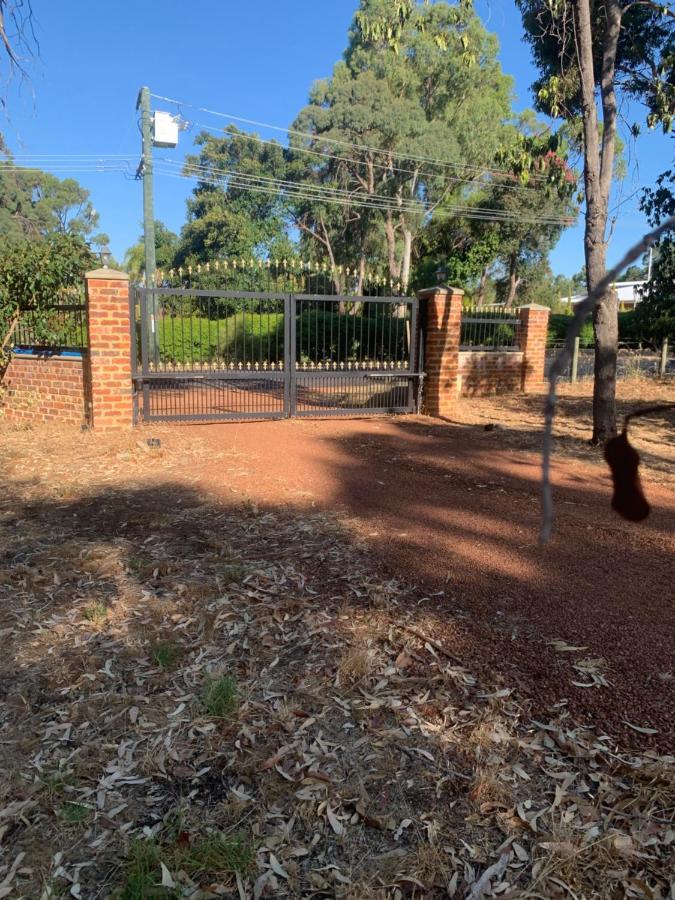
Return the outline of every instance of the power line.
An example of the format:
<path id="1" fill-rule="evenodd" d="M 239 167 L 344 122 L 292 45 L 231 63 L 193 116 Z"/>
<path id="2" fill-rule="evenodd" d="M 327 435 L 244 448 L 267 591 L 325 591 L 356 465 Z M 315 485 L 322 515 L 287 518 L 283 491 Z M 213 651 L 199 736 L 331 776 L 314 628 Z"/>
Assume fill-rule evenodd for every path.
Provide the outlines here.
<path id="1" fill-rule="evenodd" d="M 120 161 L 119 163 L 84 163 L 80 164 L 74 163 L 44 163 L 38 166 L 34 165 L 5 165 L 0 163 L 0 172 L 16 172 L 35 173 L 46 172 L 49 174 L 55 172 L 89 173 L 104 172 L 132 172 L 129 162 L 124 162 Z"/>
<path id="2" fill-rule="evenodd" d="M 243 190 L 247 189 L 276 196 L 281 193 L 296 199 L 331 203 L 348 207 L 368 208 L 393 213 L 410 212 L 427 216 L 428 210 L 405 203 L 392 205 L 391 201 L 387 203 L 377 200 L 373 201 L 367 198 L 359 200 L 353 196 L 344 197 L 309 186 L 299 186 L 292 183 L 288 188 L 281 185 L 257 184 L 247 180 L 241 180 L 235 175 L 228 177 L 228 185 Z M 514 221 L 518 220 L 551 225 L 566 225 L 572 222 L 572 217 L 546 217 L 532 214 L 516 213 L 484 207 L 451 205 L 443 207 L 443 211 L 461 215 L 468 215 L 473 218 L 486 217 L 490 220 Z M 197 172 L 186 171 L 182 173 L 162 170 L 157 173 L 172 177 L 195 178 L 207 184 L 215 186 L 222 186 L 222 181 Z"/>
<path id="3" fill-rule="evenodd" d="M 151 97 L 173 104 L 180 108 L 187 107 L 215 116 L 291 135 L 307 138 L 313 141 L 335 144 L 375 153 L 383 153 L 390 152 L 385 148 L 379 148 L 340 139 L 327 137 L 310 132 L 304 132 L 228 113 L 213 110 L 151 92 Z M 427 162 L 446 168 L 470 171 L 481 174 L 499 174 L 512 175 L 513 173 L 497 167 L 488 168 L 451 162 L 432 157 L 399 153 L 395 153 L 396 158 L 416 162 Z M 532 179 L 546 181 L 546 177 L 532 172 Z"/>
<path id="4" fill-rule="evenodd" d="M 213 173 L 210 167 L 187 163 L 182 171 L 186 175 L 192 175 L 203 180 L 203 175 L 211 179 L 219 178 L 221 174 L 230 184 L 234 178 L 237 185 L 249 183 L 260 183 L 266 186 L 274 186 L 276 190 L 296 195 L 303 191 L 303 199 L 326 200 L 339 199 L 348 201 L 347 205 L 357 205 L 353 192 L 343 189 L 326 187 L 305 182 L 297 182 L 239 172 L 232 170 L 222 170 L 218 173 Z M 421 213 L 420 206 L 424 201 L 412 198 L 399 202 L 390 196 L 378 194 L 369 194 L 364 199 L 371 208 L 382 209 L 398 212 Z M 453 204 L 443 207 L 460 213 L 481 211 L 491 215 L 502 214 L 504 218 L 523 218 L 524 212 L 512 213 L 491 208 L 472 205 Z M 556 224 L 566 224 L 568 217 L 552 215 L 548 216 L 536 216 L 536 221 L 549 221 Z M 161 160 L 166 164 L 177 167 L 179 164 L 169 160 Z"/>
<path id="5" fill-rule="evenodd" d="M 255 192 L 276 196 L 280 193 L 285 193 L 294 199 L 325 202 L 346 207 L 367 208 L 397 214 L 403 212 L 413 212 L 424 216 L 428 214 L 424 209 L 408 207 L 404 205 L 386 205 L 380 202 L 372 203 L 365 200 L 314 192 L 309 188 L 292 183 L 290 188 L 265 184 L 257 184 L 247 180 L 242 180 L 236 174 L 228 178 L 228 183 L 240 190 Z M 514 215 L 504 211 L 480 207 L 460 206 L 438 208 L 433 215 L 442 218 L 452 217 L 458 215 L 485 221 L 508 221 L 519 220 L 545 225 L 565 225 L 571 223 L 571 218 L 552 218 L 523 214 Z M 194 177 L 206 184 L 221 187 L 223 181 L 200 173 L 179 172 L 162 169 L 156 169 L 157 174 L 175 178 L 187 178 Z"/>
<path id="6" fill-rule="evenodd" d="M 120 154 L 100 153 L 78 154 L 74 153 L 62 154 L 36 153 L 32 154 L 12 154 L 6 158 L 7 163 L 17 159 L 51 158 L 60 159 L 136 159 L 136 154 Z"/>
<path id="7" fill-rule="evenodd" d="M 233 138 L 240 137 L 252 140 L 262 144 L 274 146 L 287 150 L 293 153 L 302 153 L 325 159 L 331 159 L 348 163 L 359 166 L 366 166 L 366 160 L 314 150 L 304 147 L 298 147 L 290 145 L 286 147 L 274 140 L 266 139 L 250 132 L 241 132 L 228 135 Z M 370 161 L 367 163 L 374 168 L 386 171 L 391 171 L 418 176 L 439 177 L 439 173 L 419 171 L 412 169 L 405 169 L 398 166 Z M 493 172 L 486 171 L 473 178 L 461 178 L 457 176 L 452 176 L 457 183 L 475 184 L 482 184 L 478 179 L 488 174 L 494 177 L 508 178 L 515 180 L 516 176 L 509 174 L 499 175 Z M 523 185 L 498 183 L 500 188 L 523 192 L 542 193 L 539 189 Z M 195 126 L 222 134 L 226 132 L 221 127 L 198 122 L 193 122 Z"/>

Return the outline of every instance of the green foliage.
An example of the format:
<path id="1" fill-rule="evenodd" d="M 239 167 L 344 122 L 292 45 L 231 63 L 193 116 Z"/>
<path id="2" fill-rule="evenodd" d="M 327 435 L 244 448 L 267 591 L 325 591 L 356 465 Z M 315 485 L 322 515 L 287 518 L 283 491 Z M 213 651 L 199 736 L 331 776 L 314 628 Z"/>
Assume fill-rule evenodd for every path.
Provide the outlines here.
<path id="1" fill-rule="evenodd" d="M 107 618 L 108 610 L 105 604 L 101 602 L 89 605 L 83 609 L 84 618 L 91 622 L 97 622 Z"/>
<path id="2" fill-rule="evenodd" d="M 99 218 L 91 203 L 89 191 L 72 178 L 61 179 L 38 169 L 17 169 L 11 156 L 4 146 L 0 136 L 0 154 L 4 154 L 6 159 L 0 162 L 0 238 L 6 239 L 35 238 L 52 234 L 66 234 L 89 238 L 95 243 L 102 244 L 107 242 L 107 236 L 103 234 L 92 236 L 98 225 Z"/>
<path id="3" fill-rule="evenodd" d="M 249 840 L 244 835 L 228 835 L 220 833 L 212 833 L 183 848 L 178 855 L 181 868 L 193 877 L 207 873 L 217 878 L 236 873 L 245 874 L 251 870 L 255 857 L 254 850 Z"/>
<path id="4" fill-rule="evenodd" d="M 155 220 L 155 241 L 156 269 L 165 271 L 171 269 L 174 265 L 180 242 L 179 237 L 159 220 Z M 126 251 L 124 262 L 124 269 L 136 280 L 140 280 L 145 270 L 145 248 L 143 234 L 136 243 Z"/>
<path id="5" fill-rule="evenodd" d="M 82 287 L 84 272 L 95 264 L 94 256 L 82 239 L 76 235 L 55 234 L 43 239 L 29 240 L 25 238 L 13 239 L 3 243 L 0 249 L 0 333 L 3 338 L 16 314 L 29 310 L 37 338 L 47 340 L 53 330 L 47 306 L 73 298 Z"/>
<path id="6" fill-rule="evenodd" d="M 82 825 L 92 816 L 92 810 L 88 807 L 82 804 L 74 802 L 66 802 L 60 810 L 60 816 L 65 823 L 73 825 Z"/>
<path id="7" fill-rule="evenodd" d="M 649 340 L 647 333 L 642 329 L 637 311 L 629 311 L 618 314 L 619 330 L 619 341 L 624 342 L 637 342 L 643 340 Z M 548 344 L 558 343 L 565 340 L 568 328 L 572 320 L 572 314 L 552 314 L 549 319 L 548 334 Z M 592 322 L 588 321 L 583 325 L 580 337 L 580 346 L 585 349 L 594 347 L 594 338 Z"/>
<path id="8" fill-rule="evenodd" d="M 237 688 L 235 679 L 231 676 L 209 676 L 205 679 L 200 696 L 201 705 L 208 716 L 215 718 L 228 718 L 233 715 L 237 708 L 238 704 Z"/>
<path id="9" fill-rule="evenodd" d="M 641 333 L 654 342 L 660 343 L 666 336 L 671 341 L 675 340 L 675 229 L 671 229 L 664 234 L 655 248 L 652 275 L 643 299 L 636 309 L 637 323 Z M 675 214 L 675 169 L 670 169 L 658 177 L 655 188 L 644 190 L 641 206 L 652 226 L 657 226 Z"/>
<path id="10" fill-rule="evenodd" d="M 218 319 L 196 314 L 184 316 L 176 309 L 176 315 L 165 315 L 157 320 L 157 341 L 160 361 L 171 365 L 182 365 L 192 363 L 232 365 L 251 363 L 278 363 L 284 360 L 284 315 L 278 312 L 245 313 L 240 312 Z M 392 317 L 389 309 L 380 304 L 372 304 L 360 309 L 347 302 L 344 312 L 317 309 L 303 311 L 296 318 L 297 359 L 301 362 L 321 363 L 369 358 L 403 359 L 407 332 L 404 319 Z"/>
<path id="11" fill-rule="evenodd" d="M 188 202 L 188 220 L 182 232 L 179 246 L 175 255 L 175 264 L 181 266 L 230 258 L 263 255 L 284 237 L 287 212 L 283 195 L 261 191 L 250 191 L 240 187 L 227 176 L 233 171 L 245 176 L 263 178 L 286 178 L 286 163 L 283 146 L 275 142 L 262 144 L 230 124 L 221 138 L 203 131 L 195 140 L 201 149 L 199 155 L 187 157 L 184 172 L 198 176 L 198 184 Z"/>
<path id="12" fill-rule="evenodd" d="M 623 16 L 615 63 L 615 82 L 628 97 L 640 100 L 648 109 L 647 124 L 651 127 L 661 124 L 665 132 L 671 130 L 675 105 L 675 82 L 673 78 L 673 49 L 675 37 L 675 19 L 668 12 L 666 3 L 626 3 L 622 1 Z M 574 2 L 566 0 L 516 0 L 522 15 L 526 38 L 531 45 L 534 61 L 541 74 L 534 86 L 538 109 L 555 118 L 564 118 L 575 122 L 582 113 L 581 82 L 577 59 L 578 39 L 574 21 Z M 594 73 L 598 91 L 603 70 L 602 60 L 607 14 L 604 3 L 591 3 L 591 22 L 593 33 Z"/>
<path id="13" fill-rule="evenodd" d="M 299 180 L 342 191 L 361 203 L 373 197 L 385 197 L 391 205 L 404 204 L 400 212 L 360 207 L 346 210 L 313 200 L 293 204 L 303 246 L 320 259 L 328 258 L 340 264 L 352 265 L 359 260 L 387 265 L 390 277 L 407 289 L 412 261 L 417 253 L 427 218 L 440 202 L 465 201 L 466 187 L 451 177 L 451 169 L 407 160 L 401 156 L 432 157 L 453 164 L 481 166 L 491 162 L 500 143 L 502 124 L 510 115 L 511 80 L 502 73 L 497 60 L 497 40 L 487 32 L 468 4 L 362 1 L 354 19 L 344 59 L 335 65 L 331 78 L 315 83 L 309 103 L 296 118 L 291 148 L 327 153 L 324 159 L 291 153 L 290 173 Z M 348 150 L 339 153 L 340 141 L 349 144 Z"/>
<path id="14" fill-rule="evenodd" d="M 165 898 L 165 900 L 178 900 L 180 893 L 161 886 L 162 874 L 160 864 L 163 860 L 164 855 L 159 845 L 153 841 L 138 841 L 133 842 L 126 866 L 125 879 L 124 884 L 116 896 L 119 900 L 154 900 L 154 898 Z"/>
<path id="15" fill-rule="evenodd" d="M 235 364 L 246 361 L 277 362 L 283 358 L 283 337 L 284 329 L 283 314 L 277 312 L 257 314 L 239 312 L 222 319 L 217 319 L 195 314 L 189 317 L 166 315 L 158 320 L 157 331 L 159 355 L 162 362 L 174 364 L 185 364 L 189 362 Z"/>

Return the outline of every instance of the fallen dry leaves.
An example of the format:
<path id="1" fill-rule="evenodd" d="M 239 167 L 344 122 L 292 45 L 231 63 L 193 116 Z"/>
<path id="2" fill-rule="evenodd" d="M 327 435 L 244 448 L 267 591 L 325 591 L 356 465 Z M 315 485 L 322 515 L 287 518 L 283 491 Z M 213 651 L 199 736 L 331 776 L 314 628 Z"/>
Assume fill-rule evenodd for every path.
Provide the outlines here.
<path id="1" fill-rule="evenodd" d="M 675 843 L 673 758 L 650 753 L 627 755 L 609 737 L 578 728 L 562 713 L 555 720 L 534 720 L 514 689 L 480 682 L 437 641 L 415 586 L 383 580 L 368 554 L 332 516 L 242 503 L 225 505 L 190 488 L 189 457 L 181 465 L 130 440 L 104 458 L 84 437 L 78 471 L 65 472 L 46 445 L 32 446 L 29 435 L 11 440 L 13 476 L 0 506 L 3 566 L 0 578 L 0 736 L 4 773 L 0 793 L 0 897 L 331 897 L 358 898 L 446 897 L 672 897 Z M 155 848 L 147 893 L 131 893 L 128 866 L 140 843 Z M 603 661 L 581 655 L 574 665 L 581 684 L 603 683 Z M 239 861 L 226 865 L 208 840 L 227 838 Z M 244 461 L 223 458 L 223 479 Z M 584 651 L 561 642 L 560 652 Z"/>

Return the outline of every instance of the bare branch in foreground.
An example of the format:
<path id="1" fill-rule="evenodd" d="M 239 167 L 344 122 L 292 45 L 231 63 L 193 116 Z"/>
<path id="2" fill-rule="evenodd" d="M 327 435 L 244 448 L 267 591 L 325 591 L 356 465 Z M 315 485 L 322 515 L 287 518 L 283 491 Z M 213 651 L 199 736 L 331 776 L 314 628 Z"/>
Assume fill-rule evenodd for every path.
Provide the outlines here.
<path id="1" fill-rule="evenodd" d="M 575 340 L 579 335 L 586 319 L 593 311 L 598 302 L 625 269 L 659 239 L 662 234 L 675 226 L 675 216 L 673 216 L 647 234 L 625 254 L 618 264 L 609 271 L 592 292 L 585 297 L 575 308 L 573 320 L 568 329 L 563 347 L 552 363 L 548 378 L 549 384 L 545 407 L 545 421 L 542 454 L 542 523 L 540 535 L 540 544 L 547 544 L 552 534 L 554 516 L 552 491 L 550 479 L 550 465 L 552 452 L 553 424 L 556 408 L 556 396 L 557 380 L 566 368 L 572 356 Z"/>

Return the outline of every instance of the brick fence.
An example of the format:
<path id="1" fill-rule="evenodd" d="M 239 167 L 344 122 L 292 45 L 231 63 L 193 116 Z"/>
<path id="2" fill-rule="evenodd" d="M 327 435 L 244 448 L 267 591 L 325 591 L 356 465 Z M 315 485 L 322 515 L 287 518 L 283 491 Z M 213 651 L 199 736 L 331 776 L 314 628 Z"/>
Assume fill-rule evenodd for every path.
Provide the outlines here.
<path id="1" fill-rule="evenodd" d="M 129 292 L 129 276 L 123 272 L 103 268 L 86 274 L 87 319 L 89 344 L 88 354 L 91 388 L 90 424 L 98 430 L 111 430 L 131 427 L 133 420 L 133 399 L 131 361 L 131 342 Z"/>
<path id="2" fill-rule="evenodd" d="M 12 421 L 28 423 L 33 422 L 65 422 L 69 424 L 80 425 L 86 421 L 89 397 L 87 371 L 84 356 L 46 353 L 16 355 L 12 357 L 2 379 L 2 392 L 0 396 L 5 418 Z"/>
<path id="3" fill-rule="evenodd" d="M 6 418 L 24 422 L 61 422 L 93 426 L 98 430 L 129 428 L 133 422 L 133 398 L 131 360 L 131 333 L 128 274 L 103 267 L 86 274 L 86 297 L 88 347 L 80 356 L 54 353 L 14 355 L 1 380 L 0 408 Z M 424 342 L 424 411 L 431 416 L 451 416 L 458 397 L 532 390 L 543 382 L 546 339 L 549 309 L 535 305 L 523 307 L 518 311 L 517 350 L 508 352 L 473 352 L 460 349 L 463 291 L 453 288 L 435 287 L 420 293 Z"/>
<path id="4" fill-rule="evenodd" d="M 424 368 L 426 373 L 424 393 L 424 410 L 428 415 L 443 417 L 451 415 L 460 396 L 476 396 L 532 390 L 543 383 L 549 308 L 537 305 L 522 306 L 517 312 L 520 323 L 517 327 L 518 351 L 461 351 L 461 328 L 463 291 L 456 288 L 434 287 L 421 292 L 424 345 Z"/>
<path id="5" fill-rule="evenodd" d="M 86 273 L 86 295 L 88 347 L 80 353 L 38 352 L 31 354 L 14 354 L 0 379 L 0 410 L 7 420 L 26 423 L 37 422 L 60 422 L 73 425 L 90 425 L 102 430 L 132 427 L 131 345 L 128 274 L 104 268 Z"/>

